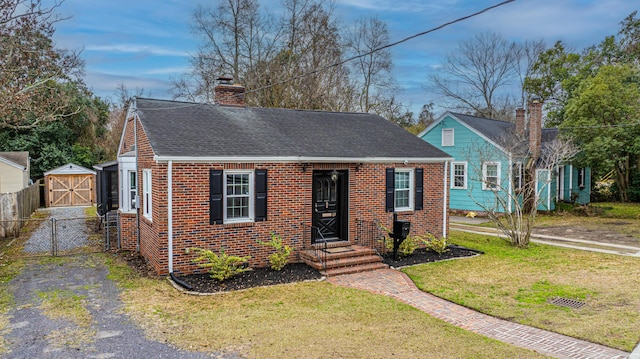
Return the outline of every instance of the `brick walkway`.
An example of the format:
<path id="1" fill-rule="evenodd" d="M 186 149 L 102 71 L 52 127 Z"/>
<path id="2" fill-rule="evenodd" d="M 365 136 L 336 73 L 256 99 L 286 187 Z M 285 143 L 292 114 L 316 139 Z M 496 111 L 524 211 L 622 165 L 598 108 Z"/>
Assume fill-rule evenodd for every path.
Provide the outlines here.
<path id="1" fill-rule="evenodd" d="M 329 282 L 342 286 L 355 288 L 389 296 L 412 306 L 446 322 L 470 331 L 504 342 L 557 358 L 582 358 L 586 359 L 597 358 L 627 358 L 629 354 L 619 350 L 539 329 L 503 320 L 480 313 L 434 296 L 430 294 L 420 291 L 404 273 L 391 269 L 384 269 L 375 271 L 344 275 L 328 278 Z"/>

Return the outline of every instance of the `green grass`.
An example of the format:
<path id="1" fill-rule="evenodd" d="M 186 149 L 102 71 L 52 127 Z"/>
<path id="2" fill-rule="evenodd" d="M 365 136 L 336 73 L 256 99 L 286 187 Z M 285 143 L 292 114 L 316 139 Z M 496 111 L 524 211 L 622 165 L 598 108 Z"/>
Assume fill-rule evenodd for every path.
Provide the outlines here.
<path id="1" fill-rule="evenodd" d="M 597 208 L 602 210 L 602 217 L 610 218 L 631 219 L 640 219 L 640 203 L 617 203 L 609 202 L 605 203 L 604 202 L 600 203 L 593 203 L 589 205 L 593 207 Z"/>
<path id="2" fill-rule="evenodd" d="M 109 261 L 111 276 L 125 290 L 122 296 L 128 311 L 145 330 L 148 336 L 184 349 L 208 352 L 234 352 L 250 358 L 325 358 L 329 357 L 356 358 L 537 358 L 542 355 L 490 339 L 453 326 L 388 297 L 336 286 L 326 282 L 309 282 L 260 288 L 211 296 L 193 296 L 182 294 L 169 285 L 165 279 L 140 278 L 114 259 Z"/>
<path id="3" fill-rule="evenodd" d="M 40 290 L 37 294 L 42 302 L 40 307 L 47 316 L 54 319 L 59 318 L 63 318 L 82 326 L 88 326 L 93 318 L 90 313 L 86 308 L 85 297 L 75 294 L 73 291 L 60 289 L 56 289 L 54 290 L 44 292 Z"/>
<path id="4" fill-rule="evenodd" d="M 97 217 L 97 207 L 94 205 L 89 207 L 84 208 L 84 212 L 85 216 L 90 217 Z"/>
<path id="5" fill-rule="evenodd" d="M 531 244 L 528 249 L 519 249 L 498 238 L 481 235 L 452 231 L 449 239 L 453 243 L 482 250 L 486 254 L 469 259 L 420 265 L 403 269 L 420 289 L 451 301 L 494 316 L 625 350 L 630 352 L 640 339 L 640 294 L 640 259 L 567 249 L 535 244 Z M 586 302 L 586 306 L 576 310 L 549 304 L 547 300 L 554 297 L 562 297 Z"/>

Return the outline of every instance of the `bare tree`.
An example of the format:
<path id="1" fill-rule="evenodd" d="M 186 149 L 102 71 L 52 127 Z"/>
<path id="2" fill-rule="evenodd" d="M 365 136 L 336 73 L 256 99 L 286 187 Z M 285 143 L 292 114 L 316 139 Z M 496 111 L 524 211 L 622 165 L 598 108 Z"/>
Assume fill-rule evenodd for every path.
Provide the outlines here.
<path id="1" fill-rule="evenodd" d="M 212 102 L 213 96 L 214 80 L 222 75 L 231 76 L 236 81 L 250 87 L 259 81 L 253 78 L 257 74 L 253 71 L 257 63 L 272 55 L 279 34 L 273 31 L 273 21 L 269 20 L 267 15 L 261 15 L 257 0 L 218 0 L 215 7 L 199 5 L 193 15 L 193 22 L 192 31 L 203 39 L 203 43 L 195 56 L 191 58 L 192 72 L 174 80 L 172 90 L 174 97 L 193 101 Z"/>
<path id="2" fill-rule="evenodd" d="M 518 77 L 519 85 L 522 90 L 521 93 L 519 107 L 525 107 L 527 102 L 531 97 L 526 90 L 524 81 L 534 73 L 534 65 L 540 56 L 547 48 L 543 40 L 541 39 L 536 41 L 530 41 L 528 40 L 523 43 L 516 46 L 517 56 L 517 61 L 514 62 L 514 71 Z"/>
<path id="3" fill-rule="evenodd" d="M 526 100 L 526 95 L 521 89 L 518 98 L 509 94 L 516 83 L 522 89 L 524 78 L 530 73 L 534 62 L 544 49 L 543 41 L 528 41 L 522 44 L 507 41 L 499 35 L 494 33 L 482 33 L 477 35 L 472 39 L 460 42 L 458 50 L 448 55 L 439 73 L 430 76 L 430 84 L 427 88 L 451 101 L 451 108 L 478 116 L 511 121 L 514 108 L 523 105 Z"/>
<path id="4" fill-rule="evenodd" d="M 118 148 L 128 109 L 133 99 L 133 96 L 144 96 L 144 90 L 137 87 L 133 93 L 122 83 L 117 86 L 115 93 L 116 100 L 111 102 L 109 105 L 109 112 L 106 127 L 106 132 L 99 140 L 101 147 L 106 149 L 105 158 L 110 159 L 115 159 L 116 157 Z"/>
<path id="5" fill-rule="evenodd" d="M 56 11 L 63 1 L 55 1 L 48 7 L 42 4 L 41 0 L 8 0 L 0 2 L 0 99 L 0 128 L 21 129 L 33 128 L 44 122 L 50 122 L 76 114 L 80 111 L 72 106 L 73 97 L 72 90 L 75 86 L 67 87 L 65 83 L 76 82 L 81 83 L 83 64 L 77 53 L 54 48 L 52 38 L 54 31 L 54 23 L 66 19 L 57 15 Z"/>
<path id="6" fill-rule="evenodd" d="M 514 132 L 504 133 L 497 142 L 502 149 L 500 150 L 493 146 L 474 145 L 468 150 L 473 151 L 474 155 L 469 154 L 469 159 L 479 155 L 480 162 L 467 162 L 475 165 L 470 170 L 470 183 L 480 183 L 483 187 L 482 195 L 474 195 L 473 184 L 470 188 L 471 199 L 481 208 L 512 245 L 519 247 L 527 247 L 529 243 L 542 194 L 550 190 L 550 183 L 555 176 L 558 167 L 563 165 L 573 158 L 579 151 L 570 139 L 557 136 L 554 140 L 544 143 L 538 156 L 532 156 L 524 140 Z M 491 173 L 486 164 L 494 162 L 497 156 L 507 156 L 511 168 L 504 169 L 498 177 L 498 172 Z"/>
<path id="7" fill-rule="evenodd" d="M 386 23 L 375 17 L 357 19 L 347 36 L 347 48 L 350 56 L 364 55 L 351 62 L 352 74 L 355 80 L 356 88 L 361 89 L 357 95 L 358 99 L 358 110 L 362 112 L 369 112 L 376 102 L 385 102 L 391 95 L 387 89 L 395 87 L 394 81 L 391 73 L 392 67 L 391 53 L 387 49 L 373 52 L 389 43 L 389 32 Z"/>

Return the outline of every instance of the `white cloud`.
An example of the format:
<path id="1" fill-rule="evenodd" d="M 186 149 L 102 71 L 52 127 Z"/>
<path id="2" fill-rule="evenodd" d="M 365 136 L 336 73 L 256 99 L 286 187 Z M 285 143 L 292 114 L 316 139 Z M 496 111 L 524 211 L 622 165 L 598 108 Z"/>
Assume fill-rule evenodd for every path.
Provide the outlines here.
<path id="1" fill-rule="evenodd" d="M 168 67 L 152 69 L 144 71 L 145 74 L 152 75 L 166 75 L 181 74 L 189 72 L 192 68 L 189 66 L 178 66 L 176 67 Z"/>
<path id="2" fill-rule="evenodd" d="M 126 88 L 133 91 L 140 89 L 144 91 L 144 96 L 169 99 L 170 98 L 169 89 L 170 85 L 168 81 L 139 76 L 128 76 L 102 72 L 90 71 L 85 75 L 85 80 L 95 95 L 103 99 L 107 100 L 111 98 L 122 83 Z"/>
<path id="3" fill-rule="evenodd" d="M 114 52 L 127 53 L 142 53 L 163 56 L 173 56 L 186 57 L 190 55 L 187 51 L 170 49 L 148 45 L 126 44 L 116 44 L 114 45 L 89 45 L 85 47 L 86 51 Z"/>
<path id="4" fill-rule="evenodd" d="M 451 6 L 457 2 L 456 0 L 433 2 L 434 1 L 414 0 L 397 1 L 395 0 L 338 0 L 337 3 L 343 5 L 361 9 L 388 12 L 409 12 L 414 14 L 425 11 L 433 11 L 443 9 Z"/>

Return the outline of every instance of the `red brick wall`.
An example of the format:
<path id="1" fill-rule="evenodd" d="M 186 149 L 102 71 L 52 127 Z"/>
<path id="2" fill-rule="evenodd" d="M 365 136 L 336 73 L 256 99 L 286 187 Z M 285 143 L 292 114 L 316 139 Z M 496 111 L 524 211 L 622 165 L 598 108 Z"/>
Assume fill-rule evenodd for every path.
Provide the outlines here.
<path id="1" fill-rule="evenodd" d="M 298 262 L 300 249 L 310 245 L 310 235 L 312 200 L 311 188 L 313 169 L 328 169 L 349 170 L 349 238 L 352 242 L 356 238 L 357 220 L 379 220 L 391 228 L 393 214 L 385 212 L 385 168 L 390 167 L 404 167 L 399 164 L 378 164 L 362 165 L 357 171 L 355 165 L 333 164 L 320 164 L 303 169 L 302 164 L 196 164 L 174 163 L 172 172 L 173 188 L 173 216 L 174 272 L 189 273 L 201 270 L 192 261 L 195 256 L 193 252 L 187 253 L 189 248 L 205 248 L 218 252 L 222 247 L 228 255 L 251 256 L 250 265 L 256 267 L 267 266 L 270 249 L 257 244 L 257 240 L 268 240 L 271 231 L 280 235 L 284 241 L 295 249 L 292 259 Z M 209 169 L 249 169 L 268 168 L 268 220 L 264 222 L 209 225 Z M 151 164 L 153 187 L 153 220 L 149 221 L 144 216 L 140 216 L 141 253 L 159 274 L 168 273 L 167 180 L 165 164 Z M 439 237 L 442 232 L 443 195 L 443 163 L 420 165 L 424 170 L 425 195 L 424 200 L 424 210 L 402 213 L 398 217 L 412 221 L 412 233 L 424 233 L 428 231 Z M 141 155 L 141 170 L 150 164 Z"/>
<path id="2" fill-rule="evenodd" d="M 120 213 L 119 215 L 120 237 L 121 235 L 120 243 L 122 250 L 132 251 L 136 251 L 136 219 L 135 214 L 127 213 Z"/>
<path id="3" fill-rule="evenodd" d="M 133 117 L 127 118 L 127 121 L 124 130 L 124 135 L 119 145 L 120 146 L 119 151 L 120 154 L 124 154 L 134 149 L 135 141 L 135 133 L 133 127 L 134 122 Z M 138 130 L 142 129 L 141 128 L 140 124 L 138 124 Z"/>

